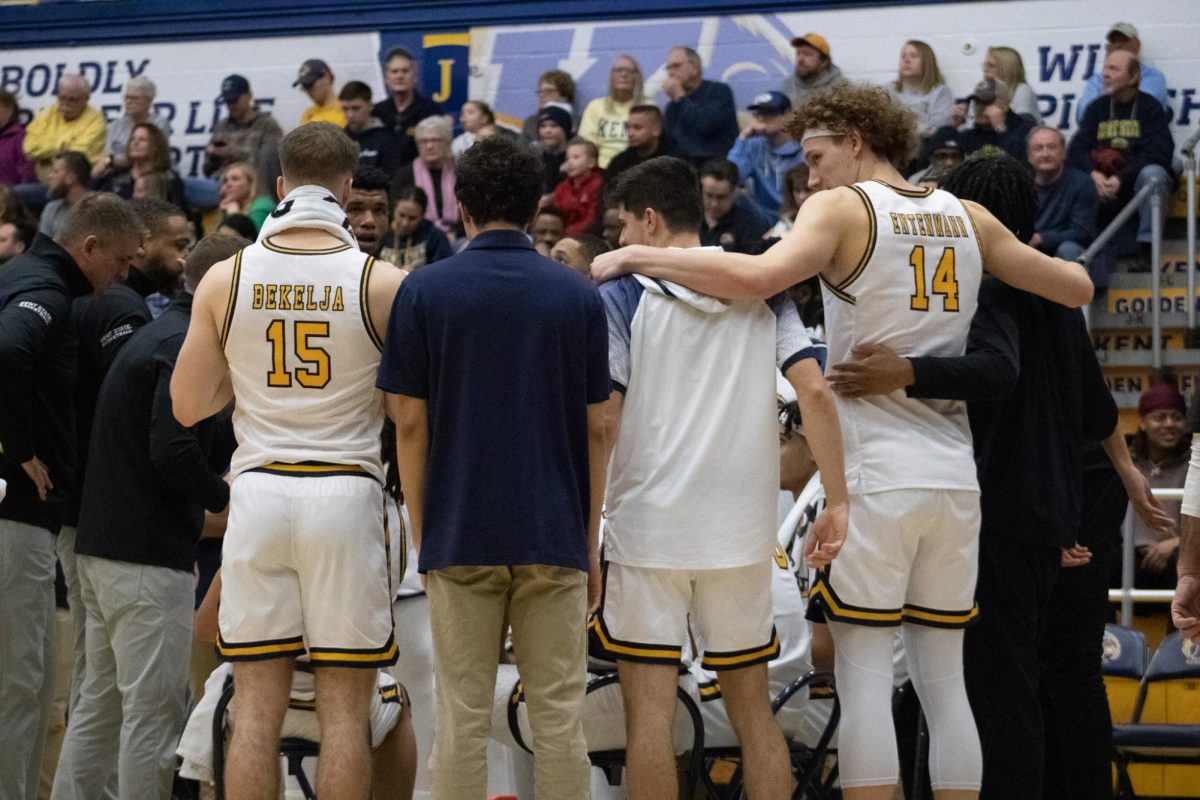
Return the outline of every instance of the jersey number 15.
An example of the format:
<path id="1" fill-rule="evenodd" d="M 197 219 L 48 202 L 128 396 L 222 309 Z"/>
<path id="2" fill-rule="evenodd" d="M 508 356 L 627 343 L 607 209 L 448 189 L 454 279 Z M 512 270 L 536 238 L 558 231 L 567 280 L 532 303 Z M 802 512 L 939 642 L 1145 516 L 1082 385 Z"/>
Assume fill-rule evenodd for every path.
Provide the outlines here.
<path id="1" fill-rule="evenodd" d="M 266 338 L 271 348 L 271 368 L 267 375 L 268 387 L 285 388 L 292 386 L 293 378 L 302 388 L 321 389 L 329 383 L 331 375 L 331 363 L 329 351 L 321 347 L 314 346 L 313 339 L 329 338 L 330 323 L 326 321 L 294 321 L 292 343 L 295 357 L 300 363 L 290 371 L 287 367 L 288 352 L 286 322 L 282 319 L 271 320 L 266 331 Z"/>
<path id="2" fill-rule="evenodd" d="M 930 311 L 930 294 L 943 296 L 943 311 L 954 312 L 959 311 L 959 289 L 956 275 L 955 254 L 953 247 L 944 248 L 932 277 L 932 286 L 927 290 L 925 250 L 924 246 L 918 245 L 911 250 L 909 263 L 914 272 L 914 292 L 911 297 L 910 308 L 917 311 Z"/>

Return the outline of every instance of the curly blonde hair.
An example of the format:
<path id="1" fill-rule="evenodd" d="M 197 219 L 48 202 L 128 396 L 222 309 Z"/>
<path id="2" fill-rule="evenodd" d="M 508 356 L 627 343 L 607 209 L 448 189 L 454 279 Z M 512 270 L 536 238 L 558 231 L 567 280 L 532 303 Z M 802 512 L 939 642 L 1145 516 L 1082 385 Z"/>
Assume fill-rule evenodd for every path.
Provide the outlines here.
<path id="1" fill-rule="evenodd" d="M 877 155 L 896 165 L 907 163 L 916 151 L 919 144 L 916 116 L 884 88 L 867 83 L 840 83 L 815 95 L 797 109 L 789 125 L 789 132 L 799 142 L 807 129 L 824 129 L 840 133 L 857 130 L 868 147 Z"/>

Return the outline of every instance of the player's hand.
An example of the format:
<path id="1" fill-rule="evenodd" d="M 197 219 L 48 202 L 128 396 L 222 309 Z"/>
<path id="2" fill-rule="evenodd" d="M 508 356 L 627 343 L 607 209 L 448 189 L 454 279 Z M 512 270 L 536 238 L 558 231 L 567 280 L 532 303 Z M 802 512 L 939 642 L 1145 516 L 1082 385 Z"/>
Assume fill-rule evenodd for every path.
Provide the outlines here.
<path id="1" fill-rule="evenodd" d="M 1177 523 L 1164 510 L 1158 500 L 1153 496 L 1151 487 L 1145 475 L 1132 466 L 1121 473 L 1122 482 L 1135 511 L 1148 526 L 1157 531 L 1165 533 L 1175 533 Z"/>
<path id="2" fill-rule="evenodd" d="M 1077 543 L 1070 548 L 1063 548 L 1062 552 L 1060 564 L 1062 568 L 1069 568 L 1078 567 L 1086 565 L 1091 561 L 1092 555 L 1091 551 L 1087 548 Z"/>
<path id="3" fill-rule="evenodd" d="M 588 603 L 587 607 L 589 615 L 597 611 L 600 604 L 602 589 L 602 572 L 599 554 L 591 554 L 589 558 L 589 565 L 587 579 L 587 597 Z"/>
<path id="4" fill-rule="evenodd" d="M 43 462 L 35 456 L 21 465 L 23 469 L 34 484 L 40 500 L 45 502 L 48 490 L 53 489 L 54 485 L 49 476 L 48 470 Z"/>
<path id="5" fill-rule="evenodd" d="M 1028 246 L 1035 248 L 1035 249 L 1040 247 L 1043 240 L 1039 232 L 1035 232 L 1028 242 Z"/>
<path id="6" fill-rule="evenodd" d="M 864 344 L 853 347 L 852 360 L 834 365 L 826 377 L 831 387 L 838 395 L 845 397 L 859 397 L 884 394 L 909 386 L 915 380 L 910 360 L 900 357 L 884 344 Z"/>
<path id="7" fill-rule="evenodd" d="M 1152 546 L 1147 547 L 1141 561 L 1141 568 L 1154 572 L 1161 572 L 1165 570 L 1171 558 L 1177 550 L 1180 543 L 1177 536 L 1157 542 Z"/>
<path id="8" fill-rule="evenodd" d="M 843 547 L 847 533 L 848 519 L 848 503 L 828 505 L 817 517 L 807 538 L 804 553 L 807 565 L 815 569 L 821 569 L 829 565 Z"/>
<path id="9" fill-rule="evenodd" d="M 591 272 L 593 279 L 597 284 L 609 281 L 634 271 L 640 262 L 639 258 L 646 252 L 655 249 L 642 245 L 631 245 L 598 255 L 593 261 L 591 267 Z"/>
<path id="10" fill-rule="evenodd" d="M 1171 613 L 1174 624 L 1183 634 L 1187 638 L 1200 645 L 1200 575 L 1183 575 L 1178 578 L 1174 599 L 1171 606 Z"/>

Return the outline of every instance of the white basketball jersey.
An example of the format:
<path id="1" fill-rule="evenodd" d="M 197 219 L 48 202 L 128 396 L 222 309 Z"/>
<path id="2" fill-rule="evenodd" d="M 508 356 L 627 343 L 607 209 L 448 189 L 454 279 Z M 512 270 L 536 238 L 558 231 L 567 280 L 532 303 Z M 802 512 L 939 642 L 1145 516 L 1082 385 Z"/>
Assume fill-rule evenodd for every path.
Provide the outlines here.
<path id="1" fill-rule="evenodd" d="M 902 356 L 960 356 L 964 354 L 983 271 L 977 234 L 967 211 L 959 200 L 943 190 L 899 190 L 876 180 L 852 185 L 866 207 L 871 226 L 867 250 L 855 269 L 836 287 L 822 280 L 830 365 L 850 360 L 854 345 L 883 343 Z M 861 398 L 837 398 L 844 441 L 848 485 L 852 494 L 907 488 L 979 490 L 965 402 L 910 398 L 900 389 L 890 394 Z"/>
<path id="2" fill-rule="evenodd" d="M 244 249 L 237 256 L 222 341 L 230 368 L 236 404 L 233 420 L 238 443 L 231 465 L 232 474 L 273 463 L 300 465 L 309 462 L 360 467 L 381 480 L 380 435 L 384 415 L 382 394 L 375 386 L 382 346 L 370 322 L 366 286 L 375 260 L 347 244 L 318 251 L 300 251 L 275 245 L 267 238 Z"/>

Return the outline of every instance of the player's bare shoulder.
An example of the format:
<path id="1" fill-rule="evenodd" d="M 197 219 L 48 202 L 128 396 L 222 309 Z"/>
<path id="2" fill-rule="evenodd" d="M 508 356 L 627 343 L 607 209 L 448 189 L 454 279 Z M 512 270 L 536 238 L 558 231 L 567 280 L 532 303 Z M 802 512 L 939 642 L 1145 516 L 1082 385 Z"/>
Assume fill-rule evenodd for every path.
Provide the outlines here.
<path id="1" fill-rule="evenodd" d="M 208 320 L 216 324 L 219 331 L 223 332 L 224 325 L 232 294 L 236 289 L 235 281 L 241 252 L 212 266 L 201 280 L 194 294 L 192 318 Z"/>
<path id="2" fill-rule="evenodd" d="M 402 282 L 409 275 L 409 271 L 385 261 L 373 259 L 367 285 L 368 301 L 371 323 L 380 339 L 385 337 L 389 317 L 394 300 Z"/>

